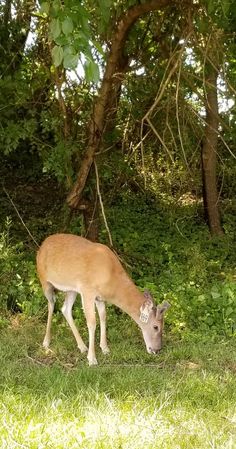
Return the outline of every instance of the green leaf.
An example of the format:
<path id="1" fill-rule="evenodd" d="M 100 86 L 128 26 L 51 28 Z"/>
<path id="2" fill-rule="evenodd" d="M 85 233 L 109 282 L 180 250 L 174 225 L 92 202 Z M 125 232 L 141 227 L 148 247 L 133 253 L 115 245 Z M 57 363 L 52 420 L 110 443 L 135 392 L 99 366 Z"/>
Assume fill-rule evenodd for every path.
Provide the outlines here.
<path id="1" fill-rule="evenodd" d="M 50 6 L 49 2 L 43 2 L 41 5 L 40 9 L 40 13 L 48 15 L 50 7 Z"/>
<path id="2" fill-rule="evenodd" d="M 63 47 L 67 45 L 68 43 L 68 38 L 69 37 L 65 36 L 62 32 L 54 41 L 56 45 Z"/>
<path id="3" fill-rule="evenodd" d="M 209 14 L 211 14 L 215 11 L 216 7 L 215 0 L 208 0 L 207 9 Z"/>
<path id="4" fill-rule="evenodd" d="M 63 55 L 64 55 L 62 47 L 58 46 L 54 46 L 54 48 L 52 50 L 52 57 L 54 65 L 57 67 L 61 64 L 63 59 Z"/>
<path id="5" fill-rule="evenodd" d="M 230 1 L 228 0 L 222 0 L 221 3 L 222 8 L 224 16 L 227 17 L 228 14 L 230 9 Z"/>
<path id="6" fill-rule="evenodd" d="M 68 35 L 72 33 L 73 29 L 73 22 L 71 18 L 69 17 L 67 17 L 62 23 L 62 30 L 65 35 Z"/>
<path id="7" fill-rule="evenodd" d="M 209 28 L 209 24 L 207 19 L 199 17 L 197 17 L 196 20 L 196 24 L 198 28 L 200 33 L 204 34 L 207 33 L 207 32 Z"/>
<path id="8" fill-rule="evenodd" d="M 221 295 L 219 292 L 215 291 L 211 291 L 211 295 L 213 299 L 218 299 Z"/>
<path id="9" fill-rule="evenodd" d="M 55 12 L 58 12 L 59 11 L 61 7 L 61 3 L 60 0 L 54 0 L 52 5 Z"/>
<path id="10" fill-rule="evenodd" d="M 51 35 L 54 40 L 61 34 L 61 24 L 58 18 L 56 19 L 52 19 L 51 23 L 50 24 L 50 31 Z"/>
<path id="11" fill-rule="evenodd" d="M 92 60 L 87 60 L 85 64 L 84 65 L 85 74 L 87 81 L 96 83 L 99 81 L 100 77 L 99 69 L 97 64 Z"/>
<path id="12" fill-rule="evenodd" d="M 96 41 L 93 41 L 93 44 L 94 46 L 101 55 L 104 56 L 104 54 L 105 56 L 104 51 L 100 43 Z"/>
<path id="13" fill-rule="evenodd" d="M 83 6 L 77 2 L 76 4 L 77 16 L 79 19 L 80 21 L 81 16 L 85 17 L 88 20 L 90 16 L 90 14 L 88 10 L 89 9 L 87 9 Z"/>
<path id="14" fill-rule="evenodd" d="M 227 316 L 231 315 L 234 311 L 235 310 L 231 307 L 227 307 L 226 311 L 225 312 L 226 317 Z"/>
<path id="15" fill-rule="evenodd" d="M 90 31 L 88 22 L 88 18 L 84 15 L 81 15 L 80 18 L 80 24 L 83 31 L 86 36 L 89 36 L 90 35 Z"/>
<path id="16" fill-rule="evenodd" d="M 113 3 L 115 3 L 110 0 L 99 0 L 97 8 L 96 13 L 99 18 L 98 23 L 98 33 L 102 33 L 106 32 L 107 28 L 107 24 L 108 25 L 110 20 Z"/>
<path id="17" fill-rule="evenodd" d="M 78 63 L 78 55 L 70 53 L 66 53 L 68 54 L 64 54 L 63 64 L 64 68 L 71 69 L 75 69 L 77 67 Z"/>
<path id="18" fill-rule="evenodd" d="M 111 1 L 113 0 L 100 0 L 100 7 L 102 11 L 104 8 L 111 8 L 113 2 Z"/>
<path id="19" fill-rule="evenodd" d="M 87 51 L 89 48 L 88 37 L 84 34 L 82 30 L 80 30 L 80 31 L 76 33 L 76 38 L 74 41 L 74 45 L 77 51 L 82 51 L 85 53 L 87 53 Z"/>

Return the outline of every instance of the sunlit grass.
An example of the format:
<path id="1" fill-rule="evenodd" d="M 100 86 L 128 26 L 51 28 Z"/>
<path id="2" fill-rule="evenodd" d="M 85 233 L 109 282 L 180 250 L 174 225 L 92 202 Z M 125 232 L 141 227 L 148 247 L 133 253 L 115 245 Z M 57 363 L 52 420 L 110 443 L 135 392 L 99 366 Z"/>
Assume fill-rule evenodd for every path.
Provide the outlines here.
<path id="1" fill-rule="evenodd" d="M 0 448 L 6 448 L 123 448 L 162 448 L 166 449 L 189 448 L 207 448 L 232 449 L 236 447 L 236 342 L 232 340 L 220 340 L 211 342 L 210 338 L 195 338 L 180 342 L 169 339 L 163 352 L 157 357 L 146 355 L 141 339 L 136 328 L 131 326 L 133 334 L 130 339 L 130 325 L 126 330 L 118 316 L 117 327 L 110 330 L 111 356 L 105 357 L 98 351 L 99 367 L 88 368 L 86 358 L 78 354 L 72 337 L 66 328 L 54 328 L 54 339 L 52 343 L 52 352 L 46 356 L 40 346 L 43 334 L 43 328 L 40 322 L 27 320 L 3 331 L 0 343 L 1 368 L 0 373 Z"/>

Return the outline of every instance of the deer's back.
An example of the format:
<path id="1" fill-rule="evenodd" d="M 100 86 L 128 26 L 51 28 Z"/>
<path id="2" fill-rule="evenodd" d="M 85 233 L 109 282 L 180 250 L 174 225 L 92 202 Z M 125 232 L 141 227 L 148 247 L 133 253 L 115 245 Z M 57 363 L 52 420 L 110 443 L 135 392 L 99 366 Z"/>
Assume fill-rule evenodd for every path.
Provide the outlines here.
<path id="1" fill-rule="evenodd" d="M 37 254 L 37 269 L 39 277 L 42 283 L 49 282 L 61 291 L 74 290 L 81 292 L 85 288 L 89 288 L 104 296 L 111 296 L 116 285 L 119 284 L 119 278 L 124 275 L 124 271 L 120 263 L 117 258 L 107 246 L 97 243 L 92 242 L 82 237 L 70 234 L 54 234 L 45 239 L 40 248 Z"/>

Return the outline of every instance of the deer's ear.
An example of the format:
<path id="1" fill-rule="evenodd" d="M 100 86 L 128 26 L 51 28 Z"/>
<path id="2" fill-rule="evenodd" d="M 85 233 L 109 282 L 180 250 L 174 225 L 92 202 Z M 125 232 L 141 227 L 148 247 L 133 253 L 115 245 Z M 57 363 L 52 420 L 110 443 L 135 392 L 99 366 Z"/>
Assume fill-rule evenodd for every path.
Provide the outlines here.
<path id="1" fill-rule="evenodd" d="M 166 301 L 164 301 L 163 304 L 157 306 L 156 317 L 158 319 L 162 319 L 164 314 L 166 311 L 171 305 Z"/>
<path id="2" fill-rule="evenodd" d="M 146 299 L 143 303 L 140 308 L 140 319 L 143 323 L 147 323 L 149 318 L 149 316 L 152 310 L 154 305 L 153 304 L 152 300 L 148 299 Z"/>
<path id="3" fill-rule="evenodd" d="M 151 294 L 148 289 L 145 289 L 143 293 L 145 299 L 148 300 L 153 301 L 153 299 Z"/>

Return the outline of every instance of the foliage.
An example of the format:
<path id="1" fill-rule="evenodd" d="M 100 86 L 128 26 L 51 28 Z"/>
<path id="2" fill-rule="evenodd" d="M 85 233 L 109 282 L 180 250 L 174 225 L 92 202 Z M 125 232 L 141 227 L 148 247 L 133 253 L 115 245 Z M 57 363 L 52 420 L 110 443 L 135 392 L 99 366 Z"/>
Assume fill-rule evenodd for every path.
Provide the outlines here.
<path id="1" fill-rule="evenodd" d="M 49 37 L 55 44 L 51 51 L 53 61 L 56 67 L 63 65 L 65 69 L 76 69 L 79 62 L 83 66 L 87 80 L 97 82 L 99 79 L 99 71 L 98 66 L 94 60 L 93 53 L 94 49 L 99 48 L 99 44 L 95 42 L 91 46 L 91 29 L 90 27 L 91 19 L 89 10 L 86 6 L 86 2 L 80 2 L 69 0 L 62 3 L 58 0 L 53 2 L 42 1 L 40 12 L 44 21 L 49 18 Z"/>
<path id="2" fill-rule="evenodd" d="M 180 335 L 185 332 L 197 330 L 203 332 L 220 334 L 230 336 L 235 335 L 236 323 L 236 307 L 234 299 L 236 290 L 235 277 L 235 235 L 228 235 L 221 239 L 210 239 L 208 232 L 203 223 L 194 224 L 198 213 L 195 204 L 181 205 L 183 210 L 180 214 L 180 205 L 175 209 L 171 199 L 168 207 L 164 201 L 150 203 L 140 196 L 138 202 L 133 202 L 132 195 L 129 194 L 122 198 L 122 203 L 112 207 L 109 219 L 116 248 L 122 255 L 124 262 L 128 262 L 128 270 L 131 270 L 132 276 L 141 288 L 149 288 L 158 303 L 166 299 L 172 304 L 172 309 L 166 318 L 167 323 L 171 325 L 172 332 Z M 130 227 L 127 233 L 125 222 Z"/>
<path id="3" fill-rule="evenodd" d="M 76 171 L 87 142 L 87 125 L 92 106 L 93 96 L 97 96 L 97 86 L 91 87 L 90 81 L 97 81 L 108 56 L 111 43 L 111 36 L 120 14 L 136 3 L 132 0 L 111 2 L 107 0 L 97 2 L 68 0 L 64 2 L 57 0 L 40 2 L 40 9 L 33 11 L 28 4 L 24 4 L 24 15 L 18 4 L 13 15 L 7 9 L 8 2 L 1 2 L 0 19 L 4 25 L 2 29 L 3 55 L 1 59 L 2 75 L 0 82 L 1 122 L 0 151 L 7 154 L 16 152 L 16 160 L 21 152 L 37 153 L 42 163 L 43 171 L 56 176 L 69 189 L 76 175 Z M 211 35 L 215 35 L 220 54 L 225 54 L 224 47 L 228 49 L 227 58 L 220 76 L 225 79 L 224 97 L 233 97 L 233 91 L 228 87 L 234 84 L 234 42 L 226 32 L 234 18 L 233 8 L 228 0 L 222 1 L 208 0 L 196 5 L 197 13 L 189 7 L 188 15 L 181 9 L 170 7 L 142 18 L 130 32 L 130 38 L 127 43 L 126 53 L 130 60 L 129 69 L 124 82 L 116 126 L 109 135 L 104 137 L 104 145 L 122 145 L 123 154 L 116 160 L 116 154 L 109 158 L 101 173 L 105 176 L 106 190 L 114 183 L 117 163 L 121 172 L 128 165 L 143 173 L 143 156 L 134 148 L 140 142 L 140 124 L 157 94 L 157 85 L 161 89 L 172 63 L 183 53 L 180 59 L 179 82 L 177 73 L 173 75 L 151 116 L 151 122 L 157 134 L 153 133 L 146 122 L 143 132 L 145 139 L 145 157 L 146 171 L 150 173 L 154 183 L 159 184 L 160 178 L 168 180 L 174 191 L 188 179 L 188 188 L 200 191 L 201 176 L 200 171 L 200 146 L 204 125 L 197 115 L 203 106 L 201 97 L 204 92 L 204 46 Z M 231 185 L 233 177 L 231 173 L 232 159 L 226 146 L 222 145 L 223 158 L 220 171 Z M 222 129 L 222 139 L 233 152 L 233 136 L 235 132 L 235 122 L 231 120 L 231 129 Z M 76 67 L 79 59 L 84 67 L 88 85 L 83 80 L 83 75 L 77 73 L 76 79 L 73 71 L 67 69 Z M 185 40 L 191 19 L 192 25 L 189 41 Z M 225 124 L 234 111 L 228 110 L 224 118 Z M 60 91 L 64 102 L 63 107 L 59 99 Z M 205 29 L 198 24 L 208 23 Z M 52 66 L 51 52 L 56 68 Z M 225 35 L 217 31 L 225 29 Z M 10 39 L 4 39 L 6 33 Z M 114 165 L 110 163 L 114 157 Z"/>
<path id="4" fill-rule="evenodd" d="M 41 313 L 42 297 L 35 271 L 35 260 L 31 257 L 26 259 L 26 250 L 21 242 L 14 244 L 11 241 L 11 223 L 8 218 L 6 221 L 5 230 L 0 235 L 0 281 L 1 285 L 0 298 L 0 307 L 3 314 L 7 310 L 14 312 L 20 311 L 25 313 L 28 315 L 39 313 Z"/>

